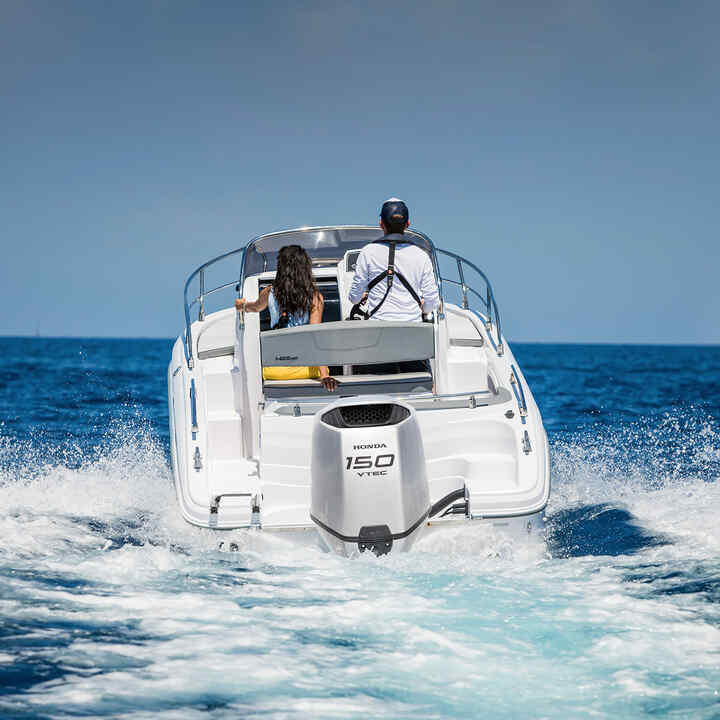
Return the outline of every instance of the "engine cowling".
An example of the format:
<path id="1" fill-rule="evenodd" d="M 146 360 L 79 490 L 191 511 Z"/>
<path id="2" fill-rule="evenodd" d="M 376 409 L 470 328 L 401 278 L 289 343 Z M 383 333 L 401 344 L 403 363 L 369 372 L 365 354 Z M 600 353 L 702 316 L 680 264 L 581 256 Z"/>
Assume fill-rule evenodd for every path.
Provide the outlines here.
<path id="1" fill-rule="evenodd" d="M 387 397 L 359 398 L 339 399 L 316 415 L 313 431 L 311 468 L 312 478 L 311 516 L 328 548 L 344 555 L 369 550 L 379 555 L 395 550 L 408 550 L 426 525 L 430 502 L 422 439 L 415 411 L 411 406 Z"/>

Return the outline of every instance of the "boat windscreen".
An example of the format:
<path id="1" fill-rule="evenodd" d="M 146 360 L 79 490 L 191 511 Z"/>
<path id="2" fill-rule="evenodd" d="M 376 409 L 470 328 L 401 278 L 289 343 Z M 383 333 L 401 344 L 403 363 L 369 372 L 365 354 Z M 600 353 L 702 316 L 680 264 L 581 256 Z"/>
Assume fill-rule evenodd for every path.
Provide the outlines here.
<path id="1" fill-rule="evenodd" d="M 359 249 L 382 236 L 381 228 L 365 227 L 355 228 L 309 228 L 276 233 L 262 236 L 249 245 L 246 252 L 244 273 L 245 277 L 267 271 L 275 271 L 279 249 L 287 245 L 299 245 L 307 251 L 315 265 L 334 264 L 341 260 L 348 250 Z M 433 250 L 428 240 L 420 234 L 408 229 L 405 233 L 409 240 L 431 254 Z"/>

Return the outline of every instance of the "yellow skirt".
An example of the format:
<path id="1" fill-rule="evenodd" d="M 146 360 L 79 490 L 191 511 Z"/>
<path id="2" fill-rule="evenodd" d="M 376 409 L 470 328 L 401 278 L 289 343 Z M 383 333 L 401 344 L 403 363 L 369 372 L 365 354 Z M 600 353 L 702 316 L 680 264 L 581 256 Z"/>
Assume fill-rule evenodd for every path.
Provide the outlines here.
<path id="1" fill-rule="evenodd" d="M 291 380 L 316 379 L 320 379 L 320 372 L 318 367 L 292 367 L 279 366 L 275 367 L 263 367 L 263 379 L 268 380 Z"/>

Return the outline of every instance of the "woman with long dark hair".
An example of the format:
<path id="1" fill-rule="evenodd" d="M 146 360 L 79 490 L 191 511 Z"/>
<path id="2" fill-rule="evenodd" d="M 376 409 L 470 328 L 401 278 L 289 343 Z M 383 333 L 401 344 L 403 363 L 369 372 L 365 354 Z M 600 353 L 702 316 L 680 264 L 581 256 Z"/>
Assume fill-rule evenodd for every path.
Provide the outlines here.
<path id="1" fill-rule="evenodd" d="M 264 288 L 256 301 L 248 301 L 243 298 L 236 299 L 235 305 L 238 311 L 257 312 L 269 309 L 271 317 L 271 328 L 292 327 L 322 322 L 324 300 L 322 295 L 316 288 L 312 272 L 312 262 L 305 250 L 298 245 L 290 245 L 280 248 L 277 259 L 276 275 L 272 284 Z M 263 378 L 267 380 L 308 379 L 318 378 L 328 391 L 335 391 L 338 382 L 329 375 L 329 367 L 263 367 Z"/>

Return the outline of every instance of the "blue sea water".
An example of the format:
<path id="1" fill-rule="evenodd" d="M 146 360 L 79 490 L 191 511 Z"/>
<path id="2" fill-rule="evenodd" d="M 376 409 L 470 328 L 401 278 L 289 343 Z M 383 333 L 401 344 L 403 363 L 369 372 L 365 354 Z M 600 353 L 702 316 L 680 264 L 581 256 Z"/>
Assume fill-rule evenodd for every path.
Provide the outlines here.
<path id="1" fill-rule="evenodd" d="M 4 367 L 0 377 L 0 718 L 112 717 L 117 718 L 559 718 L 720 718 L 720 348 L 516 344 L 512 346 L 541 408 L 550 441 L 553 482 L 546 542 L 540 546 L 519 545 L 501 536 L 464 529 L 423 539 L 410 554 L 347 560 L 265 534 L 238 532 L 239 552 L 220 552 L 217 533 L 188 526 L 179 516 L 170 475 L 165 376 L 171 342 L 163 340 L 2 339 Z"/>

